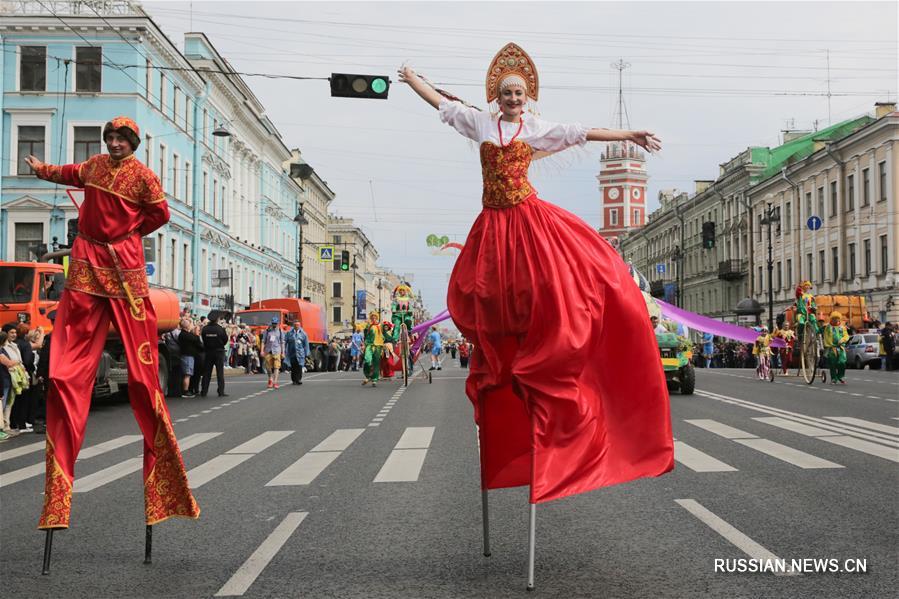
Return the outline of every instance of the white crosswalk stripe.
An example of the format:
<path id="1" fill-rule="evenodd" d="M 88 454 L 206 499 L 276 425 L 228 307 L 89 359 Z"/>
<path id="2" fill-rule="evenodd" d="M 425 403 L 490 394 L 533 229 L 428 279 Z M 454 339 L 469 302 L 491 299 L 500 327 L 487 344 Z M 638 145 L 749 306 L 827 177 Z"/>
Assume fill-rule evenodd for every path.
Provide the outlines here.
<path id="1" fill-rule="evenodd" d="M 737 469 L 687 444 L 680 441 L 674 441 L 674 452 L 676 461 L 696 472 L 720 472 L 737 471 Z"/>
<path id="2" fill-rule="evenodd" d="M 80 462 L 124 446 L 142 439 L 142 435 L 126 435 L 85 448 L 80 452 L 76 462 Z M 46 461 L 41 462 L 4 474 L 0 478 L 0 487 L 4 487 L 33 477 L 43 475 L 46 470 Z"/>
<path id="3" fill-rule="evenodd" d="M 375 478 L 373 482 L 414 482 L 418 479 L 433 437 L 434 427 L 410 427 L 406 429 Z"/>
<path id="4" fill-rule="evenodd" d="M 232 449 L 194 468 L 187 473 L 188 480 L 191 488 L 195 489 L 200 487 L 220 476 L 293 433 L 295 431 L 267 431 Z"/>
<path id="5" fill-rule="evenodd" d="M 762 453 L 804 469 L 831 468 L 842 468 L 843 466 L 767 439 L 760 438 L 753 434 L 733 428 L 713 420 L 686 420 L 684 421 Z"/>
<path id="6" fill-rule="evenodd" d="M 266 484 L 266 486 L 294 486 L 310 484 L 360 436 L 365 429 L 338 429 L 324 440 Z"/>
<path id="7" fill-rule="evenodd" d="M 42 439 L 42 441 L 2 452 L 0 452 L 0 461 L 11 459 L 39 451 L 45 450 L 46 445 L 46 441 Z"/>
<path id="8" fill-rule="evenodd" d="M 142 469 L 143 457 L 135 457 L 121 462 L 82 478 L 76 478 L 73 487 L 73 492 L 82 493 L 91 491 Z M 222 434 L 221 432 L 212 432 L 208 433 L 195 433 L 179 441 L 179 447 L 182 452 L 208 441 Z"/>

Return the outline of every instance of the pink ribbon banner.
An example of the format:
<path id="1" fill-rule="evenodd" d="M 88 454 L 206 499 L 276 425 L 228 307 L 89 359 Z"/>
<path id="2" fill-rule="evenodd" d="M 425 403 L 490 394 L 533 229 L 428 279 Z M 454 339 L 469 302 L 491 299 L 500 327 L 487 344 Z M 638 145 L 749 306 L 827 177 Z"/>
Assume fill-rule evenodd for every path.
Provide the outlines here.
<path id="1" fill-rule="evenodd" d="M 754 343 L 760 333 L 748 328 L 723 322 L 698 314 L 679 308 L 656 298 L 655 300 L 661 309 L 662 315 L 666 318 L 682 324 L 690 328 L 699 330 L 713 335 L 747 343 Z M 771 338 L 770 346 L 776 348 L 787 346 L 782 338 Z"/>

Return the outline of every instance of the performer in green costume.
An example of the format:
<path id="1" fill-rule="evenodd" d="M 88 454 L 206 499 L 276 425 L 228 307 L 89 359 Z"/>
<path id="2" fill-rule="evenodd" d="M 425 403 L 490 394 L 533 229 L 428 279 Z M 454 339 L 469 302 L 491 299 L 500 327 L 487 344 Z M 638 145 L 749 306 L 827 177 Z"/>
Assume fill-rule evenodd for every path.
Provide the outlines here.
<path id="1" fill-rule="evenodd" d="M 380 314 L 376 311 L 372 311 L 369 315 L 369 322 L 365 330 L 364 337 L 365 347 L 364 354 L 363 371 L 365 378 L 362 385 L 370 383 L 375 386 L 380 377 L 382 351 L 385 343 L 393 343 L 394 341 L 390 333 L 385 331 L 379 322 Z"/>
<path id="2" fill-rule="evenodd" d="M 846 328 L 842 323 L 842 316 L 839 312 L 835 311 L 830 314 L 830 323 L 824 329 L 823 337 L 825 349 L 825 353 L 830 371 L 831 379 L 832 384 L 846 384 L 843 378 L 845 374 L 847 359 L 846 352 L 844 346 L 849 341 L 849 336 Z"/>

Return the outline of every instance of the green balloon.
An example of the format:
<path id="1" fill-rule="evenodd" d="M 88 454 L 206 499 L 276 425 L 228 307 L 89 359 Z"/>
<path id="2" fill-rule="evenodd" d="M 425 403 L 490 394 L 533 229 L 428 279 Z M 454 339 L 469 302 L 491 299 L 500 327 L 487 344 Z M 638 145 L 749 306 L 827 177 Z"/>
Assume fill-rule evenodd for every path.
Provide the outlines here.
<path id="1" fill-rule="evenodd" d="M 439 245 L 439 238 L 434 234 L 429 234 L 426 240 L 428 246 L 434 246 Z"/>
<path id="2" fill-rule="evenodd" d="M 445 245 L 446 244 L 450 241 L 448 236 L 442 236 L 439 241 L 441 245 Z"/>

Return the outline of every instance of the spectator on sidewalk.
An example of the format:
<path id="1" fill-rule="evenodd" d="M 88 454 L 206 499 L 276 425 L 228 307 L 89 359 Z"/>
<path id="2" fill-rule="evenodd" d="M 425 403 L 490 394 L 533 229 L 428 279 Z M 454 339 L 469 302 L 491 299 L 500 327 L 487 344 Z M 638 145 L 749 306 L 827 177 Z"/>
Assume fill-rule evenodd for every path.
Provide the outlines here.
<path id="1" fill-rule="evenodd" d="M 199 354 L 203 351 L 203 346 L 199 336 L 192 332 L 193 325 L 189 319 L 185 318 L 180 322 L 180 331 L 177 337 L 177 343 L 180 354 L 181 371 L 183 376 L 182 387 L 182 397 L 194 397 L 195 395 L 190 388 L 191 378 L 196 374 L 196 365 Z"/>
<path id="2" fill-rule="evenodd" d="M 303 329 L 299 320 L 295 320 L 292 329 L 285 335 L 286 347 L 286 353 L 291 375 L 292 384 L 297 385 L 301 385 L 304 365 L 310 349 L 307 335 Z"/>
<path id="3" fill-rule="evenodd" d="M 226 397 L 225 388 L 224 369 L 225 349 L 229 338 L 223 327 L 219 326 L 217 316 L 214 312 L 210 317 L 207 325 L 203 328 L 201 337 L 205 351 L 205 362 L 202 383 L 201 396 L 205 397 L 208 393 L 213 367 L 216 371 L 218 397 Z"/>
<path id="4" fill-rule="evenodd" d="M 267 387 L 277 389 L 280 371 L 286 348 L 285 333 L 279 328 L 280 319 L 275 316 L 263 335 L 262 345 L 265 365 L 268 372 L 268 380 Z"/>

